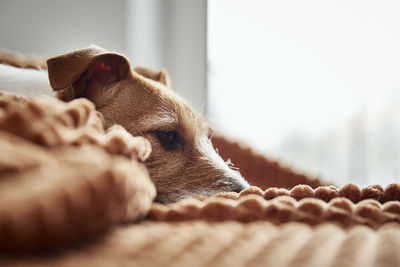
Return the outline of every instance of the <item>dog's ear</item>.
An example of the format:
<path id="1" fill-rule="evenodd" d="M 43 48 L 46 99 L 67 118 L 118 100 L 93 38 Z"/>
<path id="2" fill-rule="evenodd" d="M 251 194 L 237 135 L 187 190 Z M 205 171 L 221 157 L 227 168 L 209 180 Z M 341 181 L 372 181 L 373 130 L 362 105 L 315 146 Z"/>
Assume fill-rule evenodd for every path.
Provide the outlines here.
<path id="1" fill-rule="evenodd" d="M 157 71 L 152 69 L 141 67 L 136 67 L 134 70 L 134 71 L 143 76 L 147 78 L 155 81 L 160 83 L 164 85 L 168 88 L 171 88 L 171 83 L 170 79 L 168 75 L 165 70 Z"/>
<path id="2" fill-rule="evenodd" d="M 123 56 L 119 54 L 107 51 L 97 46 L 90 46 L 90 47 L 55 57 L 47 60 L 49 80 L 52 88 L 58 92 L 58 97 L 65 101 L 69 101 L 75 98 L 88 96 L 86 95 L 96 93 L 87 91 L 99 90 L 103 89 L 107 85 L 127 78 L 131 70 L 128 60 Z"/>

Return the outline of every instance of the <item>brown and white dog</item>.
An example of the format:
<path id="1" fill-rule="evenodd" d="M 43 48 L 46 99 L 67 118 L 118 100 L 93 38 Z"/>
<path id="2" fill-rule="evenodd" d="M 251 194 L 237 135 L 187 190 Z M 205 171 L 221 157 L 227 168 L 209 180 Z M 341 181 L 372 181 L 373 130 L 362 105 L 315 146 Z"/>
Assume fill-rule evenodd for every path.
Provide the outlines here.
<path id="1" fill-rule="evenodd" d="M 96 46 L 91 47 L 52 58 L 47 61 L 50 85 L 60 99 L 67 101 L 84 96 L 96 104 L 96 109 L 103 114 L 107 127 L 117 124 L 123 125 L 133 136 L 145 136 L 152 144 L 152 154 L 146 162 L 151 178 L 157 189 L 157 195 L 156 200 L 160 202 L 170 202 L 179 200 L 190 196 L 199 195 L 209 196 L 219 192 L 230 191 L 238 192 L 249 186 L 239 173 L 229 167 L 215 151 L 210 140 L 210 130 L 209 126 L 202 116 L 194 111 L 185 100 L 172 91 L 169 78 L 164 71 L 156 71 L 144 68 L 136 68 L 132 70 L 128 60 L 122 55 L 104 50 Z"/>

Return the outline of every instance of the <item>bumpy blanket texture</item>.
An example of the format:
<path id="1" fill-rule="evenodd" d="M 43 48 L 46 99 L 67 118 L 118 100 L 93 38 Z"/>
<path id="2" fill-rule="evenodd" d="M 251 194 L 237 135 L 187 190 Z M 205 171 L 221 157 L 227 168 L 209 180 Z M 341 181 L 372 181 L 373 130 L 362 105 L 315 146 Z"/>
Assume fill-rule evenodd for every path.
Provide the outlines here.
<path id="1" fill-rule="evenodd" d="M 80 239 L 117 223 L 131 222 L 146 215 L 155 196 L 155 189 L 149 178 L 145 167 L 140 161 L 145 160 L 150 152 L 150 143 L 143 138 L 130 136 L 122 127 L 114 126 L 104 133 L 102 115 L 94 110 L 94 105 L 83 98 L 66 104 L 55 99 L 27 100 L 10 95 L 0 95 L 0 249 L 6 251 L 17 251 L 37 249 L 66 244 Z"/>
<path id="2" fill-rule="evenodd" d="M 400 185 L 393 184 L 384 189 L 377 185 L 363 188 L 350 184 L 342 187 L 298 185 L 290 189 L 276 188 L 261 189 L 253 186 L 239 193 L 221 193 L 211 198 L 199 197 L 165 205 L 151 202 L 155 196 L 155 189 L 142 162 L 147 158 L 151 151 L 148 141 L 140 137 L 133 137 L 120 126 L 115 126 L 105 131 L 102 117 L 88 100 L 80 99 L 67 103 L 52 99 L 28 99 L 2 94 L 0 98 L 0 226 L 0 265 L 9 266 L 127 266 L 326 266 L 400 266 Z"/>
<path id="3" fill-rule="evenodd" d="M 350 184 L 339 188 L 317 179 L 300 174 L 221 136 L 214 137 L 213 142 L 225 159 L 231 158 L 253 186 L 239 193 L 221 193 L 213 197 L 197 197 L 166 205 L 154 203 L 155 189 L 143 163 L 152 151 L 149 142 L 142 137 L 133 137 L 118 125 L 105 130 L 102 116 L 88 100 L 80 99 L 67 103 L 52 99 L 28 99 L 0 94 L 0 266 L 400 266 L 400 185 L 394 184 L 384 188 L 378 185 L 363 188 Z M 33 58 L 32 65 L 21 55 L 6 58 L 7 63 L 21 67 L 45 68 L 40 60 Z"/>

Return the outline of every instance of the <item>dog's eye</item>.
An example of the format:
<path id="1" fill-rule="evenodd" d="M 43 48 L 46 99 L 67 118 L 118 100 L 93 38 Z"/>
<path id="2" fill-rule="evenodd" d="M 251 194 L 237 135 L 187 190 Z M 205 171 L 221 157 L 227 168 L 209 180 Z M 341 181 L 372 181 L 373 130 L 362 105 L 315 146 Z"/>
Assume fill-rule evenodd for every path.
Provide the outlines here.
<path id="1" fill-rule="evenodd" d="M 168 150 L 174 150 L 179 149 L 182 145 L 182 140 L 177 131 L 158 131 L 157 130 L 156 135 L 160 143 Z"/>

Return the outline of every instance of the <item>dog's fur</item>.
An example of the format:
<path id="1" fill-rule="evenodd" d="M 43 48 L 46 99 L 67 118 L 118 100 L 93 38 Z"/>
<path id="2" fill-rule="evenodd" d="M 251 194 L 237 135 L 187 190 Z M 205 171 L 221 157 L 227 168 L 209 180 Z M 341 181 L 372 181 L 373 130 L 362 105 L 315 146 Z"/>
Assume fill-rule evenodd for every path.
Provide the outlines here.
<path id="1" fill-rule="evenodd" d="M 48 59 L 48 73 L 51 86 L 60 99 L 67 101 L 80 97 L 85 97 L 95 103 L 97 109 L 103 114 L 107 127 L 116 124 L 122 125 L 134 136 L 144 136 L 151 142 L 153 151 L 150 157 L 146 162 L 150 175 L 157 188 L 157 201 L 162 202 L 176 201 L 194 195 L 203 195 L 207 196 L 224 191 L 240 191 L 249 185 L 237 171 L 232 170 L 215 151 L 210 140 L 210 128 L 203 118 L 190 107 L 187 102 L 172 91 L 169 78 L 164 71 L 156 71 L 144 68 L 137 68 L 132 70 L 128 61 L 124 56 L 104 50 L 95 46 Z"/>

